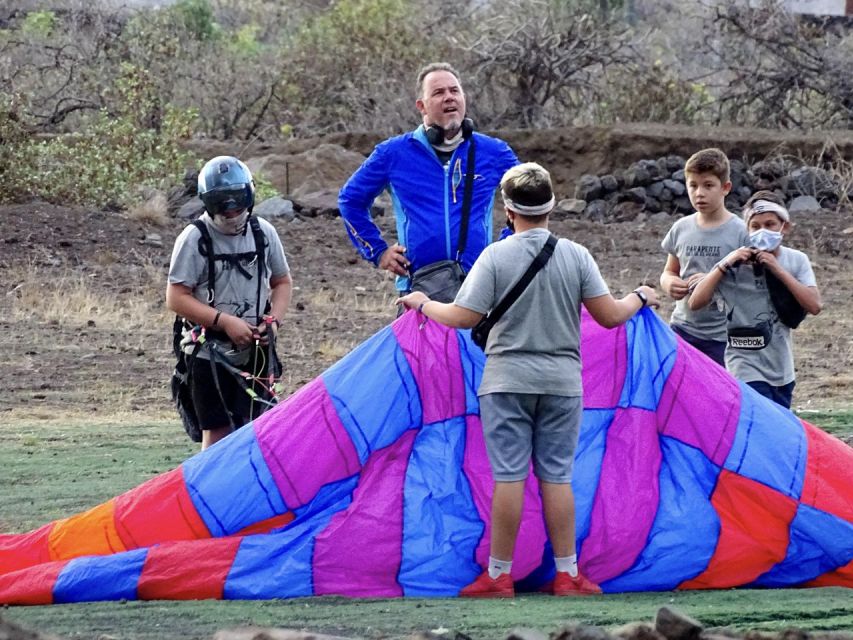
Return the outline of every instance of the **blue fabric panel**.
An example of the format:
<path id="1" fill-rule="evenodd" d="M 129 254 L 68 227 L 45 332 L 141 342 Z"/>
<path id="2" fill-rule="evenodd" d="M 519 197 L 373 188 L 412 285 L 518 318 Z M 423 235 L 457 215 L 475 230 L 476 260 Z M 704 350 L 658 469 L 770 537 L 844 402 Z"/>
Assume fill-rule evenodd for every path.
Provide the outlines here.
<path id="1" fill-rule="evenodd" d="M 572 486 L 575 497 L 577 550 L 579 554 L 584 539 L 588 536 L 594 499 L 604 455 L 607 432 L 615 416 L 615 409 L 584 409 L 578 444 L 576 449 L 572 479 Z"/>
<path id="2" fill-rule="evenodd" d="M 54 603 L 69 603 L 104 600 L 137 599 L 138 583 L 148 551 L 147 547 L 105 556 L 89 556 L 73 559 L 63 568 L 55 583 L 53 591 Z"/>
<path id="3" fill-rule="evenodd" d="M 734 442 L 724 465 L 726 469 L 764 484 L 787 496 L 799 500 L 801 493 L 805 474 L 807 451 L 807 441 L 802 423 L 793 413 L 759 394 L 743 382 L 739 382 L 742 396 L 741 411 Z"/>
<path id="4" fill-rule="evenodd" d="M 853 560 L 853 525 L 833 515 L 800 503 L 790 527 L 790 541 L 785 559 L 755 581 L 755 585 L 767 587 L 784 587 L 793 586 L 816 578 L 824 573 L 840 568 Z"/>
<path id="5" fill-rule="evenodd" d="M 324 486 L 310 503 L 296 511 L 297 518 L 284 529 L 275 533 L 249 536 L 243 539 L 225 582 L 223 599 L 260 599 L 314 596 L 312 565 L 315 537 L 322 532 L 336 513 L 348 507 L 352 500 L 352 494 L 357 485 L 358 475 Z"/>
<path id="6" fill-rule="evenodd" d="M 183 467 L 187 489 L 195 507 L 213 536 L 218 537 L 234 533 L 254 523 L 286 512 L 287 508 L 262 455 L 251 422 L 226 438 L 229 446 L 217 446 L 209 448 L 184 462 Z"/>
<path id="7" fill-rule="evenodd" d="M 470 415 L 479 415 L 479 402 L 477 394 L 477 390 L 480 384 L 485 363 L 485 353 L 471 341 L 469 329 L 457 331 L 466 395 L 466 413 Z"/>
<path id="8" fill-rule="evenodd" d="M 627 371 L 619 403 L 619 407 L 636 407 L 656 411 L 664 386 L 675 363 L 677 343 L 675 334 L 659 321 L 651 309 L 646 308 L 636 315 L 626 324 L 627 360 Z"/>
<path id="9" fill-rule="evenodd" d="M 417 435 L 411 452 L 404 482 L 403 529 L 402 556 L 398 579 L 405 596 L 454 596 L 463 587 L 477 577 L 481 570 L 475 559 L 475 552 L 485 528 L 474 503 L 469 483 L 463 471 L 463 460 L 466 438 L 466 428 L 464 416 L 424 426 Z"/>
<path id="10" fill-rule="evenodd" d="M 419 427 L 422 419 L 422 410 L 419 393 L 413 374 L 391 328 L 387 326 L 358 347 L 324 373 L 322 377 L 342 423 L 351 437 L 363 465 L 372 452 L 391 445 L 407 430 Z"/>
<path id="11" fill-rule="evenodd" d="M 646 546 L 631 569 L 621 575 L 602 584 L 602 589 L 607 592 L 638 591 L 666 591 L 675 589 L 684 580 L 691 579 L 705 570 L 715 550 L 720 530 L 720 521 L 709 500 L 720 471 L 701 451 L 672 438 L 661 437 L 661 446 L 663 457 L 659 476 L 660 482 L 659 506 Z"/>

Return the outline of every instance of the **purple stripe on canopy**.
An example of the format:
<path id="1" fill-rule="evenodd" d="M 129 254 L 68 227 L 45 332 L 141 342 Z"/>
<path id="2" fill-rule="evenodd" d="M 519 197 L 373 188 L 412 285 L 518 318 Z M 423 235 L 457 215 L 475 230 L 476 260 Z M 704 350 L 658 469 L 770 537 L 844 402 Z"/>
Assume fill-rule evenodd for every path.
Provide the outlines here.
<path id="1" fill-rule="evenodd" d="M 668 436 L 699 449 L 717 466 L 723 466 L 734 441 L 741 410 L 741 393 L 737 381 L 709 358 L 679 338 L 675 363 L 663 391 L 657 412 L 658 429 L 662 435 Z"/>
<path id="2" fill-rule="evenodd" d="M 471 486 L 476 508 L 485 526 L 482 537 L 476 551 L 476 561 L 484 568 L 488 567 L 490 532 L 490 515 L 491 501 L 495 484 L 485 449 L 482 427 L 479 418 L 468 415 L 466 424 L 467 432 L 463 468 Z M 525 485 L 524 507 L 513 559 L 512 575 L 515 580 L 521 580 L 541 564 L 543 551 L 547 540 L 547 535 L 542 514 L 542 505 L 537 482 L 532 469 Z"/>
<path id="3" fill-rule="evenodd" d="M 457 335 L 455 330 L 447 328 L 435 321 L 428 320 L 424 322 L 394 322 L 392 328 L 409 364 L 419 389 L 423 414 L 422 424 L 430 424 L 466 414 L 466 397 Z M 418 330 L 424 333 L 418 337 Z"/>
<path id="4" fill-rule="evenodd" d="M 315 595 L 340 594 L 356 597 L 402 597 L 403 591 L 397 580 L 402 558 L 404 481 L 409 458 L 418 430 L 413 429 L 405 432 L 394 444 L 371 455 L 364 466 L 359 483 L 353 494 L 353 499 L 348 508 L 334 516 L 324 531 L 316 537 L 314 554 L 314 591 Z"/>
<path id="5" fill-rule="evenodd" d="M 353 475 L 360 470 L 358 455 L 349 435 L 337 415 L 322 378 L 318 377 L 305 386 L 276 409 L 262 415 L 253 425 L 261 451 L 288 509 L 293 510 L 306 504 L 314 497 L 322 486 Z"/>
<path id="6" fill-rule="evenodd" d="M 584 310 L 582 314 L 581 334 L 583 337 L 581 345 L 583 396 L 585 409 L 602 409 L 613 408 L 618 405 L 624 384 L 627 364 L 627 354 L 626 331 L 624 326 L 609 330 L 603 328 Z"/>
<path id="7" fill-rule="evenodd" d="M 580 565 L 587 576 L 596 582 L 603 582 L 621 574 L 632 566 L 645 546 L 658 508 L 659 498 L 659 473 L 662 457 L 655 421 L 655 413 L 638 408 L 618 409 L 608 430 L 598 488 L 593 505 L 589 534 L 583 545 Z"/>

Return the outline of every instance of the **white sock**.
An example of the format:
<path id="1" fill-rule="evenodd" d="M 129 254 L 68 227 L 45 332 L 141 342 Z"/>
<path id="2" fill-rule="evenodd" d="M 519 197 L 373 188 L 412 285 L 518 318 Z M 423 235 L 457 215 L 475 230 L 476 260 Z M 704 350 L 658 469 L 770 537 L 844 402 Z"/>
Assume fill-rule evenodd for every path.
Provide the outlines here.
<path id="1" fill-rule="evenodd" d="M 577 554 L 565 557 L 555 557 L 556 570 L 559 572 L 568 572 L 570 576 L 577 577 L 578 573 Z"/>
<path id="2" fill-rule="evenodd" d="M 512 561 L 508 561 L 500 560 L 490 556 L 488 570 L 489 575 L 493 580 L 505 573 L 511 573 Z"/>

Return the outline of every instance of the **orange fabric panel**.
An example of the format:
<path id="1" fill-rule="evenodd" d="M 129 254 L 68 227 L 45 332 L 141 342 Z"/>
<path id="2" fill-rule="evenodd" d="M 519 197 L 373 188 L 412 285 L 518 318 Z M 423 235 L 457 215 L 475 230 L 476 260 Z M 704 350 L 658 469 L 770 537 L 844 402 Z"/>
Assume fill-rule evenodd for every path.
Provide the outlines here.
<path id="1" fill-rule="evenodd" d="M 178 600 L 209 599 L 222 599 L 225 581 L 232 565 L 242 538 L 238 537 L 224 537 L 192 542 L 184 541 L 171 544 L 164 544 L 153 547 L 148 552 L 138 584 L 137 598 L 147 600 L 157 599 Z"/>
<path id="2" fill-rule="evenodd" d="M 723 469 L 720 474 L 711 502 L 720 519 L 721 528 L 715 552 L 704 572 L 695 578 L 679 585 L 679 589 L 719 589 L 750 583 L 785 558 L 789 541 L 789 527 L 799 505 L 796 501 L 760 483 Z"/>
<path id="3" fill-rule="evenodd" d="M 60 561 L 43 564 L 0 576 L 0 603 L 12 605 L 44 605 L 53 603 L 53 589 L 58 577 L 68 561 Z"/>
<path id="4" fill-rule="evenodd" d="M 47 562 L 51 561 L 48 544 L 49 534 L 55 523 L 50 523 L 40 528 L 24 534 L 12 534 L 0 535 L 0 575 Z"/>
<path id="5" fill-rule="evenodd" d="M 802 420 L 806 432 L 808 452 L 804 484 L 800 501 L 805 504 L 837 516 L 849 522 L 853 522 L 853 492 L 849 491 L 853 484 L 853 449 L 839 440 L 807 422 Z"/>
<path id="6" fill-rule="evenodd" d="M 147 547 L 161 542 L 210 538 L 210 533 L 192 502 L 184 482 L 182 466 L 169 472 L 157 476 L 116 498 L 116 529 L 127 548 Z"/>
<path id="7" fill-rule="evenodd" d="M 63 520 L 56 521 L 49 535 L 48 543 L 51 560 L 60 560 L 89 555 L 106 555 L 127 550 L 116 530 L 114 518 L 115 500 L 112 499 L 87 511 Z"/>
<path id="8" fill-rule="evenodd" d="M 282 527 L 291 522 L 296 517 L 292 512 L 288 512 L 251 524 L 233 535 L 240 536 L 267 533 L 274 529 Z"/>

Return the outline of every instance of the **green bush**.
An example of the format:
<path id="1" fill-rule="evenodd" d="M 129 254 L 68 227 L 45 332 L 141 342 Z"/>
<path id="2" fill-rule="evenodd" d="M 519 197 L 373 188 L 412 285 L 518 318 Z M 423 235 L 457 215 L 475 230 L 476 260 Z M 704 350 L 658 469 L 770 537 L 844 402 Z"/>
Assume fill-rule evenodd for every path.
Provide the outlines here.
<path id="1" fill-rule="evenodd" d="M 0 96 L 0 139 L 9 160 L 0 167 L 0 201 L 20 201 L 35 197 L 58 204 L 73 204 L 101 207 L 123 208 L 134 202 L 143 187 L 166 189 L 179 183 L 187 166 L 192 163 L 189 154 L 181 149 L 180 143 L 191 135 L 196 114 L 191 110 L 179 110 L 167 105 L 156 129 L 145 124 L 150 118 L 151 96 L 147 91 L 143 72 L 127 64 L 116 88 L 126 109 L 114 115 L 103 109 L 77 133 L 40 139 L 30 135 L 20 100 L 7 95 Z"/>

